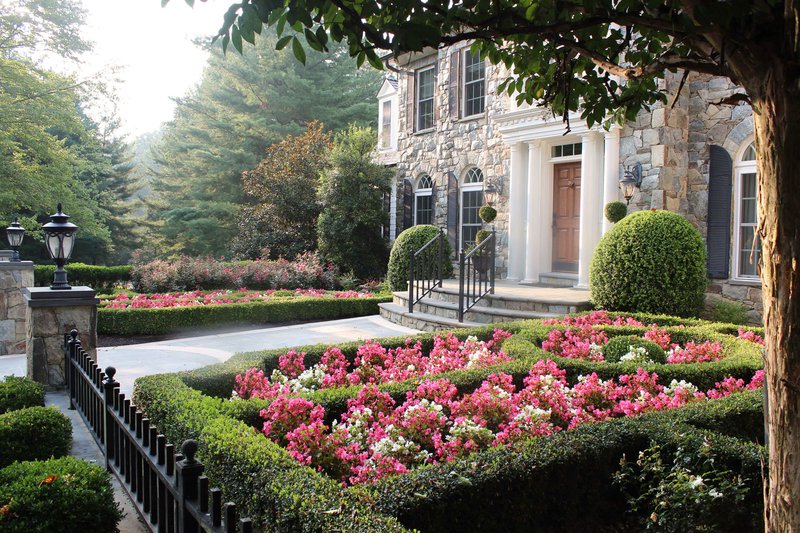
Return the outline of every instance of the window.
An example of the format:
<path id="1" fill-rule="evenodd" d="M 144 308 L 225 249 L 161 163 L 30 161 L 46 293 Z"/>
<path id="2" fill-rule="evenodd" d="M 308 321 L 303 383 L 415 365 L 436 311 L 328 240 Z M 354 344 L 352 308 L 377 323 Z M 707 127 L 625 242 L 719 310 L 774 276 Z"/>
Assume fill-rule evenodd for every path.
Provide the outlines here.
<path id="1" fill-rule="evenodd" d="M 429 129 L 434 127 L 434 88 L 435 76 L 434 67 L 416 72 L 416 97 L 417 131 Z"/>
<path id="2" fill-rule="evenodd" d="M 735 200 L 734 253 L 735 277 L 743 279 L 758 279 L 758 265 L 760 261 L 761 251 L 760 240 L 756 232 L 758 223 L 757 214 L 757 183 L 756 156 L 754 144 L 750 143 L 736 163 L 735 174 Z"/>
<path id="3" fill-rule="evenodd" d="M 483 113 L 485 105 L 485 62 L 480 58 L 479 54 L 473 54 L 467 49 L 464 58 L 464 117 Z"/>
<path id="4" fill-rule="evenodd" d="M 570 144 L 558 145 L 552 147 L 552 158 L 575 156 L 582 154 L 582 143 L 574 143 Z"/>
<path id="5" fill-rule="evenodd" d="M 389 148 L 391 144 L 392 106 L 391 100 L 386 100 L 382 103 L 381 116 L 381 125 L 380 144 L 381 148 Z"/>
<path id="6" fill-rule="evenodd" d="M 462 188 L 461 209 L 461 235 L 462 241 L 461 246 L 462 250 L 467 248 L 475 243 L 476 234 L 481 228 L 482 224 L 479 214 L 479 210 L 483 203 L 483 187 L 484 177 L 482 171 L 477 168 L 472 168 L 467 171 L 465 176 Z"/>
<path id="7" fill-rule="evenodd" d="M 433 180 L 429 175 L 423 174 L 418 181 L 415 193 L 415 225 L 424 224 L 432 224 L 433 220 L 433 198 L 432 194 L 433 188 Z"/>

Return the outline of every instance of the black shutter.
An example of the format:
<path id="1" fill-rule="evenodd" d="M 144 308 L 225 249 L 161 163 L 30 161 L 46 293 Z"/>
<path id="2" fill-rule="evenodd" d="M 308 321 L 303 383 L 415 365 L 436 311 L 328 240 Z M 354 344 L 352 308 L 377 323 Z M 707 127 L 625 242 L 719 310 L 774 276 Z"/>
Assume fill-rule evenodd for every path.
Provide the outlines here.
<path id="1" fill-rule="evenodd" d="M 453 172 L 447 172 L 447 213 L 446 217 L 447 235 L 451 245 L 452 250 L 458 254 L 458 241 L 459 237 L 458 233 L 459 207 L 458 180 Z"/>
<path id="2" fill-rule="evenodd" d="M 711 278 L 720 279 L 725 279 L 729 277 L 731 232 L 732 160 L 726 149 L 712 144 L 710 150 L 709 177 L 707 240 L 708 262 L 708 273 Z"/>
<path id="3" fill-rule="evenodd" d="M 437 219 L 436 213 L 437 197 L 437 187 L 435 181 L 432 176 L 431 201 L 431 224 L 435 226 L 440 227 L 440 223 Z"/>
<path id="4" fill-rule="evenodd" d="M 403 183 L 403 230 L 407 229 L 413 226 L 413 214 L 414 192 L 412 180 L 405 179 Z"/>
<path id="5" fill-rule="evenodd" d="M 450 64 L 449 97 L 449 112 L 451 119 L 455 120 L 460 118 L 460 86 L 461 64 L 460 62 L 462 50 L 457 50 L 450 53 Z"/>

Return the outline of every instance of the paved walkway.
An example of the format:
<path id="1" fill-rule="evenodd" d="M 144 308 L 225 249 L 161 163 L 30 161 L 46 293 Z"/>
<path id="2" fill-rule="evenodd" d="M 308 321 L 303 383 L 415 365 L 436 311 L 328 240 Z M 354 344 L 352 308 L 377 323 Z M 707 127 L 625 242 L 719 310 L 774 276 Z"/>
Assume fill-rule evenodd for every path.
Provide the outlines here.
<path id="1" fill-rule="evenodd" d="M 376 315 L 332 321 L 266 328 L 140 344 L 103 348 L 98 348 L 98 362 L 102 368 L 113 366 L 117 369 L 116 380 L 121 383 L 121 391 L 130 397 L 135 379 L 144 375 L 189 370 L 224 361 L 236 353 L 242 352 L 320 343 L 332 344 L 355 340 L 414 334 L 417 330 L 394 324 Z M 8 375 L 26 375 L 25 355 L 0 356 L 0 377 Z"/>

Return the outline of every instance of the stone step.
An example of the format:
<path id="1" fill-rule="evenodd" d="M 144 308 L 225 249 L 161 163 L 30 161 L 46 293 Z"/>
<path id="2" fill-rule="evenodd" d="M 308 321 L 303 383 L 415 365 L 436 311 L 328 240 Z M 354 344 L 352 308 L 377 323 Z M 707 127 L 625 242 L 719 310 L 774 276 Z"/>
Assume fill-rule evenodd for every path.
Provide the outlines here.
<path id="1" fill-rule="evenodd" d="M 472 322 L 467 322 L 459 323 L 457 320 L 419 312 L 409 313 L 407 308 L 397 304 L 396 303 L 379 303 L 379 312 L 382 317 L 394 323 L 424 331 L 430 331 L 459 328 L 477 327 L 484 324 Z"/>
<path id="2" fill-rule="evenodd" d="M 552 273 L 541 274 L 539 277 L 539 284 L 546 287 L 573 287 L 577 284 L 578 278 L 577 274 L 554 272 Z"/>
<path id="3" fill-rule="evenodd" d="M 543 296 L 529 297 L 506 294 L 488 294 L 481 302 L 481 306 L 506 311 L 514 311 L 558 315 L 574 313 L 589 309 L 590 305 L 588 301 L 583 302 L 567 301 L 562 299 Z M 445 287 L 434 289 L 427 298 L 456 305 L 458 304 L 458 288 Z M 394 292 L 395 298 L 402 298 L 407 302 L 408 292 Z"/>
<path id="4" fill-rule="evenodd" d="M 554 318 L 560 316 L 554 313 L 512 310 L 501 308 L 490 307 L 483 305 L 484 299 L 465 313 L 465 320 L 483 324 L 545 318 Z M 451 319 L 458 319 L 458 303 L 428 298 L 422 298 L 414 307 L 414 313 L 418 312 L 439 317 Z M 403 293 L 394 293 L 393 303 L 408 311 L 408 295 Z"/>

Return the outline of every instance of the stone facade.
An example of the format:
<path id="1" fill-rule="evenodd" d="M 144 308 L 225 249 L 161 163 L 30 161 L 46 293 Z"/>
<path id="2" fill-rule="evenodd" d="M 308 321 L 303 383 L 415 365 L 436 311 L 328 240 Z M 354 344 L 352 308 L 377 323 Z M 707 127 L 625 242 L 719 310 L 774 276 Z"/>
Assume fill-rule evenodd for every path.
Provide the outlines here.
<path id="1" fill-rule="evenodd" d="M 24 291 L 27 307 L 26 317 L 27 321 L 27 376 L 50 387 L 64 387 L 65 381 L 64 335 L 77 328 L 84 350 L 96 361 L 97 331 L 97 301 L 94 291 L 87 287 L 74 287 L 69 291 L 54 291 L 44 288 L 29 288 Z"/>
<path id="2" fill-rule="evenodd" d="M 528 234 L 537 230 L 543 237 L 519 242 L 551 245 L 547 229 L 534 230 L 531 219 L 549 225 L 549 221 L 538 214 L 551 212 L 552 184 L 542 187 L 539 182 L 548 180 L 554 163 L 549 158 L 549 148 L 558 143 L 564 127 L 558 120 L 516 105 L 514 99 L 497 93 L 497 86 L 508 74 L 502 67 L 486 66 L 486 111 L 480 116 L 463 119 L 450 115 L 455 87 L 450 71 L 453 52 L 464 48 L 449 47 L 400 61 L 396 84 L 398 104 L 396 151 L 388 158 L 397 168 L 394 220 L 398 234 L 401 230 L 404 179 L 415 181 L 424 173 L 435 180 L 434 222 L 443 227 L 447 222 L 447 179 L 451 172 L 460 182 L 468 168 L 477 167 L 484 171 L 485 182 L 503 183 L 502 193 L 485 194 L 485 201 L 497 207 L 498 276 L 505 277 L 509 270 L 509 256 L 520 253 L 508 250 L 514 209 L 510 183 L 524 183 L 528 206 L 517 208 L 517 221 L 522 216 Z M 584 172 L 584 191 L 592 191 L 601 204 L 620 198 L 615 184 L 622 169 L 637 163 L 642 165 L 642 185 L 630 202 L 630 210 L 665 209 L 682 214 L 706 237 L 708 221 L 710 145 L 718 145 L 725 149 L 733 161 L 752 140 L 753 130 L 752 111 L 746 104 L 730 105 L 721 102 L 737 92 L 737 87 L 725 78 L 692 74 L 681 84 L 682 72 L 667 75 L 661 83 L 668 96 L 666 104 L 659 104 L 618 129 L 618 138 L 601 131 L 578 131 L 573 120 L 573 142 L 584 142 L 584 171 L 596 169 L 593 175 Z M 413 104 L 409 79 L 415 71 L 428 65 L 436 65 L 434 129 L 418 132 L 413 131 Z M 756 323 L 760 318 L 760 286 L 757 279 L 737 279 L 731 272 L 730 279 L 713 280 L 710 291 L 742 303 L 751 309 L 750 317 Z M 526 271 L 544 275 L 548 260 L 534 268 L 526 267 Z M 513 146 L 523 155 L 515 171 Z M 581 206 L 582 217 L 589 213 L 594 217 L 597 210 Z M 591 186 L 587 177 L 598 179 L 603 183 Z M 515 177 L 515 172 L 527 172 L 523 178 Z M 590 227 L 604 221 L 591 219 Z M 589 156 L 585 153 L 588 146 L 595 152 Z M 526 123 L 532 133 L 526 137 Z"/>
<path id="3" fill-rule="evenodd" d="M 26 261 L 15 262 L 3 261 L 0 264 L 0 356 L 4 355 L 25 353 L 26 347 L 26 304 L 21 292 L 22 287 L 34 286 L 34 266 L 32 262 Z"/>

